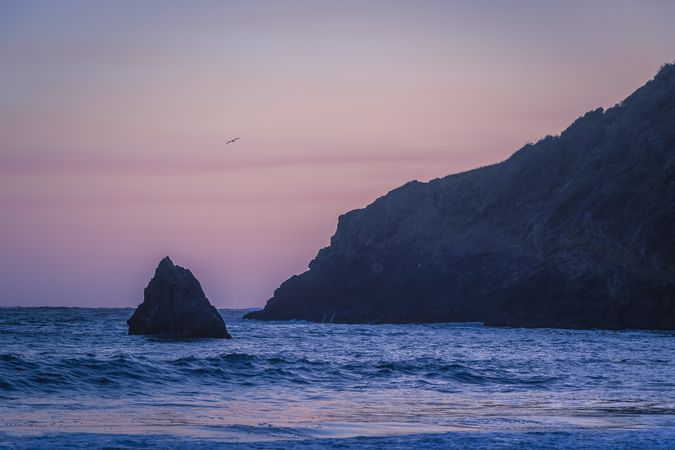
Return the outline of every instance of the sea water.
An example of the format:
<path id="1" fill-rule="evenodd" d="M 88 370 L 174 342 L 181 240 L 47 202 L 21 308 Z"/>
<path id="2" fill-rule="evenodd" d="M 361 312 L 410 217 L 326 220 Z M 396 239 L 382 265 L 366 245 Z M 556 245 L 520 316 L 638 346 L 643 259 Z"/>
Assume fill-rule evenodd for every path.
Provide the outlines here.
<path id="1" fill-rule="evenodd" d="M 675 332 L 492 328 L 471 324 L 350 325 L 297 322 L 263 322 L 244 320 L 242 310 L 221 310 L 232 340 L 206 339 L 187 340 L 127 335 L 126 321 L 134 310 L 128 309 L 35 308 L 0 308 L 0 448 L 146 447 L 325 448 L 538 448 L 542 447 L 675 448 Z"/>

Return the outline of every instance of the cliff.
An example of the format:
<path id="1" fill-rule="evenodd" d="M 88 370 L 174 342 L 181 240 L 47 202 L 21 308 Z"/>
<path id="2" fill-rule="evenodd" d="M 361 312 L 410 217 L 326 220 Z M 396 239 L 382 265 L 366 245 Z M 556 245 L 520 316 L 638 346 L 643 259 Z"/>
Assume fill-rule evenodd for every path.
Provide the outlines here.
<path id="1" fill-rule="evenodd" d="M 352 323 L 478 321 L 490 325 L 545 327 L 675 329 L 675 65 L 665 65 L 654 78 L 615 107 L 588 112 L 558 136 L 524 146 L 505 162 L 423 183 L 413 181 L 385 195 L 363 209 L 354 210 L 340 217 L 329 247 L 321 249 L 305 273 L 290 278 L 278 288 L 263 310 L 249 313 L 246 318 L 266 320 L 298 319 Z"/>

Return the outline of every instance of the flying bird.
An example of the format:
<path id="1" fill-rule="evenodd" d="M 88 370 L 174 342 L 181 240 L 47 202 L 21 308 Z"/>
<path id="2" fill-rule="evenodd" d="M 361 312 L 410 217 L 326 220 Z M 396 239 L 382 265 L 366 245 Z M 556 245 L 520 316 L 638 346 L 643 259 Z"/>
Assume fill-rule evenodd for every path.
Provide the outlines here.
<path id="1" fill-rule="evenodd" d="M 226 142 L 225 144 L 228 144 L 233 143 L 239 139 L 241 138 L 239 137 L 235 137 L 237 138 L 234 138 Z"/>

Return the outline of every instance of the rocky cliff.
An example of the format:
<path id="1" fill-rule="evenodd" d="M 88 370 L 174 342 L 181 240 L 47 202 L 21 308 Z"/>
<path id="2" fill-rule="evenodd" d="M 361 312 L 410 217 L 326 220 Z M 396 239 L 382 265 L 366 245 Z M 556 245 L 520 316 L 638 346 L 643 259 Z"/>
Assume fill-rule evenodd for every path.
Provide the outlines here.
<path id="1" fill-rule="evenodd" d="M 246 318 L 266 320 L 302 319 L 314 321 L 394 323 L 457 321 L 479 321 L 491 325 L 550 327 L 675 329 L 675 65 L 665 65 L 654 78 L 615 107 L 588 112 L 558 136 L 527 145 L 502 163 L 422 183 L 413 181 L 385 195 L 367 207 L 342 215 L 329 247 L 321 249 L 306 273 L 290 278 L 279 287 L 262 311 L 252 312 Z"/>

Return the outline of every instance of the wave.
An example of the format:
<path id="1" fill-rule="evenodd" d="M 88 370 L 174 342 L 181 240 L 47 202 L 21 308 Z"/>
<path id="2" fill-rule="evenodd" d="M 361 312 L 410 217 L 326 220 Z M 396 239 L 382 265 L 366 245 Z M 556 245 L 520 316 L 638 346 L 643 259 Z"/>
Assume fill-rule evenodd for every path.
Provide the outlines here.
<path id="1" fill-rule="evenodd" d="M 374 366 L 379 375 L 388 376 L 399 374 L 414 375 L 421 375 L 428 379 L 455 381 L 459 383 L 474 384 L 502 384 L 517 385 L 522 384 L 530 386 L 535 385 L 544 385 L 557 381 L 558 377 L 544 377 L 520 374 L 495 367 L 483 367 L 479 370 L 468 365 L 456 362 L 449 363 L 443 360 L 428 358 L 420 358 L 409 361 L 393 362 L 380 362 Z"/>
<path id="2" fill-rule="evenodd" d="M 55 359 L 47 357 L 37 360 L 13 353 L 0 354 L 0 391 L 18 392 L 56 393 L 73 389 L 102 392 L 127 389 L 141 395 L 148 392 L 148 387 L 166 387 L 180 389 L 187 383 L 228 386 L 304 385 L 318 383 L 327 388 L 357 383 L 390 382 L 412 380 L 428 387 L 451 384 L 468 385 L 522 385 L 531 388 L 555 383 L 558 378 L 529 375 L 492 367 L 475 368 L 462 363 L 430 358 L 421 358 L 399 361 L 353 362 L 342 363 L 279 355 L 263 356 L 235 352 L 202 357 L 192 356 L 164 359 L 127 355 L 122 353 L 106 356 L 92 354 L 76 357 Z"/>

